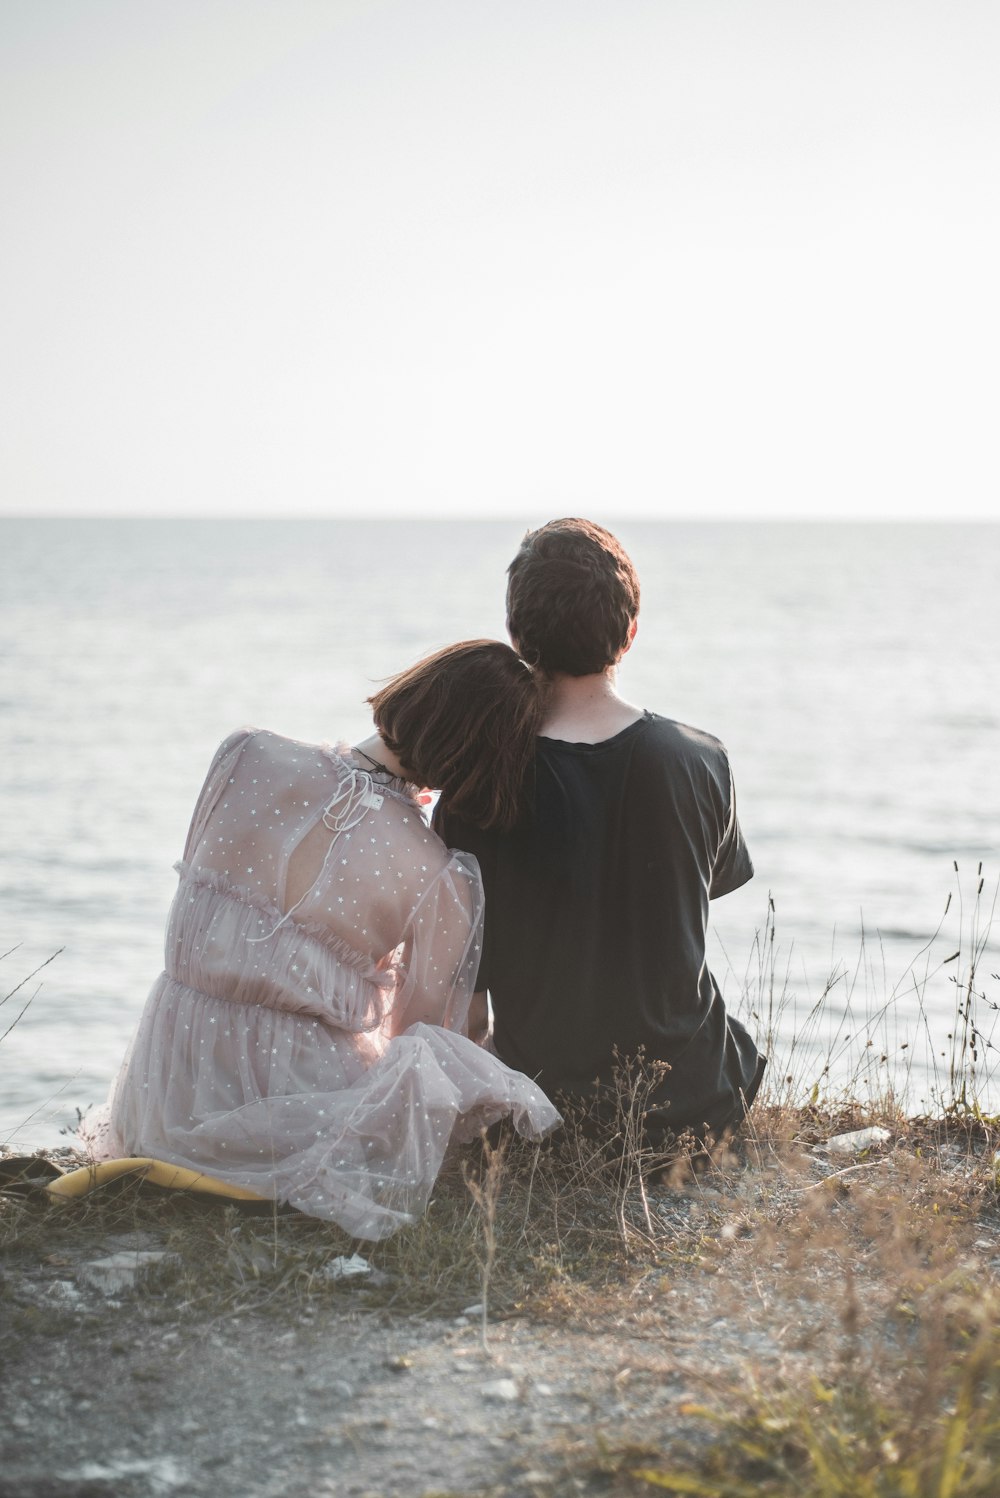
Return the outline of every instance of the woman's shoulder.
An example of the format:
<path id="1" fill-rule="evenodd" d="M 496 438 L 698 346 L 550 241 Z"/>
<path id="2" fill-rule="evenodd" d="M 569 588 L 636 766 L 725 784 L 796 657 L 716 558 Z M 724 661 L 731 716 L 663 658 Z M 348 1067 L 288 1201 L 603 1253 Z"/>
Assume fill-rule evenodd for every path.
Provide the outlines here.
<path id="1" fill-rule="evenodd" d="M 241 794 L 257 794 L 284 789 L 287 795 L 308 795 L 311 800 L 325 794 L 333 795 L 344 779 L 346 772 L 343 759 L 338 756 L 331 757 L 329 747 L 291 738 L 268 729 L 245 726 L 230 733 L 217 749 L 206 779 L 205 791 L 211 791 L 219 784 L 235 788 Z"/>
<path id="2" fill-rule="evenodd" d="M 269 729 L 252 726 L 243 726 L 233 731 L 222 743 L 217 752 L 218 756 L 225 756 L 240 748 L 245 755 L 249 750 L 255 759 L 279 761 L 283 763 L 300 764 L 316 763 L 331 755 L 342 763 L 346 746 L 338 745 L 336 749 L 329 745 L 296 739 Z"/>
<path id="3" fill-rule="evenodd" d="M 372 831 L 380 828 L 379 841 L 401 886 L 405 884 L 411 899 L 419 900 L 442 879 L 461 884 L 479 879 L 479 867 L 475 857 L 466 852 L 450 849 L 427 821 L 418 800 L 411 797 L 386 797 L 376 813 Z M 377 794 L 383 789 L 376 784 L 373 788 Z"/>

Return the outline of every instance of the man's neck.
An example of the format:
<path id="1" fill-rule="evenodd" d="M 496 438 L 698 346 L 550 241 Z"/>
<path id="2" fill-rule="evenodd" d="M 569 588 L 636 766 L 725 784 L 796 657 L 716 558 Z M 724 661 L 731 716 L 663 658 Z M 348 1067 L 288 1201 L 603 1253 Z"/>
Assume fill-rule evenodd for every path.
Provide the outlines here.
<path id="1" fill-rule="evenodd" d="M 540 733 L 545 737 L 580 743 L 598 743 L 614 736 L 642 717 L 642 711 L 623 700 L 618 694 L 616 686 L 616 668 L 610 667 L 604 672 L 578 677 L 556 673 L 550 677 L 546 709 Z"/>

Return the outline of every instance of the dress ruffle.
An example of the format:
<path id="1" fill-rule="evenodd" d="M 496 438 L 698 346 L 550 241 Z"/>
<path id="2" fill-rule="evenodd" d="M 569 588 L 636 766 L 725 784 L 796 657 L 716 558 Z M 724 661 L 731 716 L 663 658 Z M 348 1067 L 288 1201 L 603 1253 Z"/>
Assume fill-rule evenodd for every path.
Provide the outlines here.
<path id="1" fill-rule="evenodd" d="M 158 981 L 108 1104 L 85 1118 L 80 1135 L 99 1159 L 142 1154 L 192 1168 L 336 1223 L 358 1238 L 379 1239 L 416 1219 L 425 1209 L 449 1143 L 475 1138 L 481 1129 L 508 1115 L 526 1138 L 539 1139 L 559 1123 L 559 1114 L 536 1085 L 463 1036 L 422 1022 L 379 1045 L 381 1037 L 330 1031 L 322 1022 L 284 1011 L 209 999 L 165 977 Z"/>
<path id="2" fill-rule="evenodd" d="M 278 906 L 231 883 L 225 875 L 210 869 L 192 871 L 182 862 L 175 865 L 181 880 L 166 926 L 167 971 L 185 975 L 187 984 L 201 992 L 243 1004 L 272 1007 L 319 1018 L 348 1031 L 367 1031 L 381 1026 L 391 1004 L 396 977 L 390 968 L 379 969 L 369 956 L 358 952 L 349 942 L 326 931 L 317 922 L 285 921 Z M 243 953 L 243 960 L 235 965 L 233 953 Z"/>

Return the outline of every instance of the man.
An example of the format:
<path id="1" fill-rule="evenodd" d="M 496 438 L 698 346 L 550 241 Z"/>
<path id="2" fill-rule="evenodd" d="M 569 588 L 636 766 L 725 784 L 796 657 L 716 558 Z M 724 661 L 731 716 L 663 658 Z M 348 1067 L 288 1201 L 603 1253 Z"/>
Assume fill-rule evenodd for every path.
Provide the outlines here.
<path id="1" fill-rule="evenodd" d="M 437 829 L 451 846 L 471 851 L 480 861 L 486 893 L 486 926 L 479 988 L 489 990 L 494 1010 L 493 1047 L 506 1063 L 536 1078 L 549 1095 L 601 1100 L 624 1059 L 640 1055 L 669 1067 L 651 1098 L 645 1124 L 651 1142 L 689 1130 L 701 1139 L 737 1125 L 757 1091 L 764 1066 L 746 1029 L 728 1015 L 705 956 L 709 900 L 743 885 L 754 872 L 736 817 L 732 777 L 724 747 L 709 735 L 626 703 L 616 692 L 616 667 L 635 636 L 640 594 L 635 569 L 616 537 L 591 521 L 563 518 L 527 534 L 508 571 L 508 629 L 516 651 L 546 679 L 548 697 L 536 754 L 532 811 L 509 833 L 484 832 L 443 813 Z"/>

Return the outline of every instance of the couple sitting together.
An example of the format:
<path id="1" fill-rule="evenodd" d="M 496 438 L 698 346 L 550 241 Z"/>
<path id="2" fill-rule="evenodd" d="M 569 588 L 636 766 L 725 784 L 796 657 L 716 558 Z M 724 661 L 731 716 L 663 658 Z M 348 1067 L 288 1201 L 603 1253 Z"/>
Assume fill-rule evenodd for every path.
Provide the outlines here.
<path id="1" fill-rule="evenodd" d="M 165 962 L 107 1105 L 86 1118 L 80 1133 L 96 1159 L 149 1155 L 334 1221 L 357 1237 L 380 1239 L 424 1211 L 447 1147 L 506 1116 L 529 1138 L 541 1138 L 561 1123 L 552 1098 L 592 1100 L 611 1084 L 618 1059 L 639 1055 L 667 1066 L 644 1115 L 651 1142 L 688 1130 L 717 1136 L 738 1124 L 757 1091 L 764 1064 L 745 1029 L 728 1015 L 705 958 L 709 899 L 744 884 L 753 870 L 739 827 L 727 754 L 715 738 L 624 702 L 615 691 L 615 668 L 635 635 L 640 591 L 633 565 L 616 539 L 596 524 L 568 518 L 529 532 L 509 569 L 508 626 L 514 649 L 493 640 L 458 643 L 405 671 L 371 698 L 376 734 L 355 746 L 314 746 L 262 731 L 238 730 L 218 749 L 196 804 L 167 926 Z M 440 791 L 432 832 L 420 810 L 427 787 Z"/>

